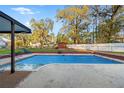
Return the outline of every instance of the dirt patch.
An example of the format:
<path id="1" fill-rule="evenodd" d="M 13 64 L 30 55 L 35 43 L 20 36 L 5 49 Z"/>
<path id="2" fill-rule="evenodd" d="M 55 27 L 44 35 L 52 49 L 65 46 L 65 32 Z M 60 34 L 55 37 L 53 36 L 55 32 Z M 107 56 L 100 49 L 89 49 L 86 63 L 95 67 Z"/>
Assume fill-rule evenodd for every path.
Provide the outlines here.
<path id="1" fill-rule="evenodd" d="M 24 80 L 24 78 L 25 78 L 32 72 L 26 71 L 18 71 L 13 74 L 12 75 L 9 71 L 5 71 L 7 72 L 0 73 L 0 88 L 11 88 L 16 87 L 16 85 L 20 83 L 20 82 Z"/>

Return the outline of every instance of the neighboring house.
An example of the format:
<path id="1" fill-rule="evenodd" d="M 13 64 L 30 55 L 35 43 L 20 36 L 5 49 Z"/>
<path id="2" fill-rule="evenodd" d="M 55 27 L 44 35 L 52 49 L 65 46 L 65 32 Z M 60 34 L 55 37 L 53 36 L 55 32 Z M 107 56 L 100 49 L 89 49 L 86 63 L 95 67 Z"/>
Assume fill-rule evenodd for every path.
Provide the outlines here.
<path id="1" fill-rule="evenodd" d="M 30 46 L 33 48 L 39 48 L 41 44 L 40 43 L 36 43 L 34 44 L 30 43 Z"/>
<path id="2" fill-rule="evenodd" d="M 3 37 L 0 37 L 0 48 L 1 48 L 5 47 L 3 48 L 7 47 L 8 43 L 10 40 L 7 39 Z"/>

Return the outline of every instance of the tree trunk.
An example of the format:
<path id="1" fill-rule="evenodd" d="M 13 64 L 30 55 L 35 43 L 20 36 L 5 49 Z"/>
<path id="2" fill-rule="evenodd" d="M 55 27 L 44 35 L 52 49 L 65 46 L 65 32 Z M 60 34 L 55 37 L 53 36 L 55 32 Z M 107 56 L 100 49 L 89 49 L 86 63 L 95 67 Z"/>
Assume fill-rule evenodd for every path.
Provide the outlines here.
<path id="1" fill-rule="evenodd" d="M 74 38 L 74 44 L 76 44 L 76 38 Z"/>

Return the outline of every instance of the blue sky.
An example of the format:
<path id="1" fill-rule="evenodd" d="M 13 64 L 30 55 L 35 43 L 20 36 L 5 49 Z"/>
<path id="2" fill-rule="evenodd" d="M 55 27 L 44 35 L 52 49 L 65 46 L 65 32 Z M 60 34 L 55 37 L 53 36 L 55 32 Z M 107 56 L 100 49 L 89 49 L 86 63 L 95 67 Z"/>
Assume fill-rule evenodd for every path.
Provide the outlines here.
<path id="1" fill-rule="evenodd" d="M 55 34 L 56 36 L 59 30 L 62 26 L 62 23 L 60 22 L 56 22 L 56 18 L 55 17 L 58 9 L 64 9 L 65 6 L 61 5 L 47 5 L 49 6 L 45 5 L 38 5 L 40 6 L 36 5 L 31 5 L 33 6 L 29 5 L 23 5 L 25 6 L 21 5 L 1 5 L 0 8 L 0 10 L 9 15 L 20 22 L 26 25 L 27 26 L 29 26 L 29 23 L 32 18 L 35 18 L 37 20 L 47 18 L 52 18 L 50 19 L 54 20 L 54 26 L 53 31 Z"/>

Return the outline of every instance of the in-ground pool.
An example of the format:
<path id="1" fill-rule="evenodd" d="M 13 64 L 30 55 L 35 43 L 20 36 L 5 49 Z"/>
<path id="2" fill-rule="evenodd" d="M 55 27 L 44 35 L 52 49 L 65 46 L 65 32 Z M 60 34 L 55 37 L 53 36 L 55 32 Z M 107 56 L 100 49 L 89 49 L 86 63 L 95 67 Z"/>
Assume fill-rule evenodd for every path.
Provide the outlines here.
<path id="1" fill-rule="evenodd" d="M 34 56 L 21 60 L 17 62 L 16 63 L 16 70 L 24 70 L 29 71 L 27 70 L 31 71 L 29 70 L 34 70 L 38 68 L 43 65 L 48 64 L 55 63 L 70 64 L 122 64 L 122 63 L 112 60 L 100 57 L 93 55 L 38 55 Z M 8 64 L 3 66 L 2 65 L 2 69 L 5 69 L 9 70 L 10 68 L 10 64 Z"/>

